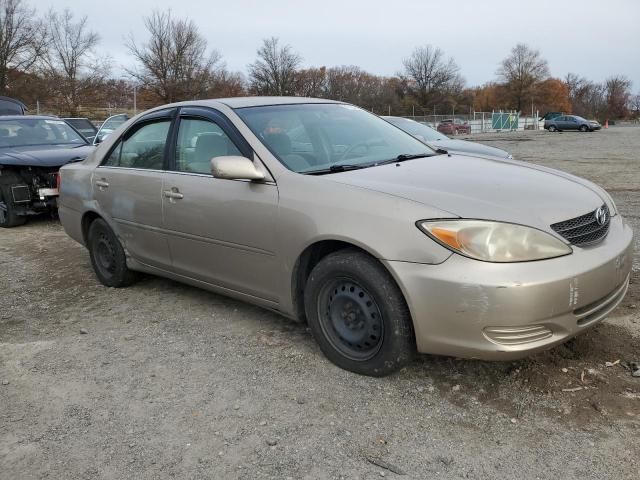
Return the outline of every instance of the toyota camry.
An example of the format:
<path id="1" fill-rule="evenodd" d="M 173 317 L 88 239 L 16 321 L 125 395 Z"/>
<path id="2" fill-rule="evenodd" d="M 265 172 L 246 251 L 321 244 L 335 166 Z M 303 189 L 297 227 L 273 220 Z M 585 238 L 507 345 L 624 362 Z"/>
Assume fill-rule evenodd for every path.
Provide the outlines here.
<path id="1" fill-rule="evenodd" d="M 606 191 L 589 181 L 558 171 L 509 159 L 480 157 L 437 151 L 375 115 L 346 103 L 304 98 L 247 97 L 171 104 L 150 110 L 130 120 L 109 135 L 85 161 L 66 165 L 61 171 L 60 218 L 67 233 L 85 246 L 98 279 L 109 287 L 125 287 L 135 281 L 138 271 L 159 275 L 253 303 L 307 323 L 324 354 L 338 366 L 361 374 L 384 375 L 403 367 L 417 352 L 496 360 L 518 358 L 561 343 L 597 324 L 620 303 L 627 290 L 631 265 L 632 232 Z"/>

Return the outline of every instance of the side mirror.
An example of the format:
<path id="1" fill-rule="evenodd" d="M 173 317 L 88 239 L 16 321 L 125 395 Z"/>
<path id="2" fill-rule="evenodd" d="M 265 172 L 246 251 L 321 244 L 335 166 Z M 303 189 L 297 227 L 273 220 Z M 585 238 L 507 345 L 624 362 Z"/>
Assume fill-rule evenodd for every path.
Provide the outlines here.
<path id="1" fill-rule="evenodd" d="M 238 156 L 220 156 L 211 159 L 211 169 L 212 175 L 216 178 L 234 180 L 265 180 L 265 174 L 258 170 L 253 162 L 246 157 Z"/>

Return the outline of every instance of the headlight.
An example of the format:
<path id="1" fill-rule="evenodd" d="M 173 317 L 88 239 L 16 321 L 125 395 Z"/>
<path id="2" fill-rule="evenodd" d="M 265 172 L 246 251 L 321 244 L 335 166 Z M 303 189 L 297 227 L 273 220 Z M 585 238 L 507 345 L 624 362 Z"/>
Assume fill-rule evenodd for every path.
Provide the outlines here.
<path id="1" fill-rule="evenodd" d="M 549 234 L 537 229 L 515 224 L 477 220 L 439 220 L 435 221 L 421 221 L 416 225 L 432 238 L 444 246 L 460 254 L 474 259 L 491 262 L 517 262 L 547 259 L 562 256 L 572 253 L 572 249 L 560 240 Z"/>

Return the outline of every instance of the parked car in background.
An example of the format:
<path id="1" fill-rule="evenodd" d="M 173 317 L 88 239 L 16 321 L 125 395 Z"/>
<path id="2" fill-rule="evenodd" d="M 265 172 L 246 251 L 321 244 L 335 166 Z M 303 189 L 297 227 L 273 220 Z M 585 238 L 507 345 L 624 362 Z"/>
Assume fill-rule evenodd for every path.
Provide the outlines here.
<path id="1" fill-rule="evenodd" d="M 24 115 L 27 109 L 25 105 L 21 102 L 19 100 L 4 96 L 0 96 L 0 115 Z"/>
<path id="2" fill-rule="evenodd" d="M 574 115 L 563 115 L 544 122 L 544 129 L 545 129 L 551 132 L 560 131 L 565 131 L 574 130 L 584 132 L 591 132 L 602 128 L 599 122 L 592 120 L 587 120 L 582 117 Z"/>
<path id="3" fill-rule="evenodd" d="M 86 138 L 89 143 L 93 143 L 95 137 L 98 130 L 94 124 L 87 118 L 81 118 L 64 118 L 64 120 L 82 134 Z"/>
<path id="4" fill-rule="evenodd" d="M 513 160 L 441 154 L 372 113 L 345 103 L 318 99 L 277 97 L 246 97 L 178 103 L 147 111 L 109 136 L 88 160 L 61 168 L 60 218 L 67 234 L 87 247 L 97 279 L 109 287 L 124 287 L 135 281 L 135 271 L 148 272 L 239 298 L 306 322 L 324 354 L 341 367 L 364 375 L 385 375 L 409 363 L 415 351 L 485 359 L 514 359 L 564 342 L 601 321 L 622 301 L 628 287 L 632 261 L 633 233 L 606 192 L 593 183 L 559 171 Z"/>
<path id="5" fill-rule="evenodd" d="M 56 209 L 59 187 L 59 178 L 58 171 L 61 166 L 70 162 L 83 160 L 93 149 L 81 135 L 60 118 L 41 116 L 0 116 L 0 227 L 13 227 L 25 223 L 28 215 L 38 214 Z"/>
<path id="6" fill-rule="evenodd" d="M 562 112 L 546 112 L 544 116 L 539 119 L 543 121 L 550 120 L 551 120 L 560 116 L 564 115 L 564 113 Z"/>
<path id="7" fill-rule="evenodd" d="M 96 134 L 92 143 L 96 145 L 100 143 L 105 139 L 114 131 L 128 120 L 129 116 L 126 114 L 117 114 L 107 118 L 102 124 L 98 130 Z"/>
<path id="8" fill-rule="evenodd" d="M 449 119 L 443 120 L 437 125 L 437 131 L 438 131 L 446 135 L 467 134 L 471 134 L 471 127 L 467 122 L 462 120 L 458 118 Z"/>
<path id="9" fill-rule="evenodd" d="M 440 148 L 449 152 L 475 155 L 488 156 L 512 159 L 512 155 L 505 151 L 494 147 L 486 146 L 482 144 L 468 141 L 451 139 L 439 132 L 426 125 L 407 118 L 390 116 L 383 116 L 382 118 L 430 146 L 436 149 Z"/>

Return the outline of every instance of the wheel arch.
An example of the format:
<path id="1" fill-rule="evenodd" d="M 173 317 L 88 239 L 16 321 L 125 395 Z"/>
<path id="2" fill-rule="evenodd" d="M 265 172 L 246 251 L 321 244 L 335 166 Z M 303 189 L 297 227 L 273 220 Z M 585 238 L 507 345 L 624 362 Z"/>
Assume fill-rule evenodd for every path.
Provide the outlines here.
<path id="1" fill-rule="evenodd" d="M 104 219 L 101 215 L 91 209 L 83 214 L 81 221 L 81 228 L 82 238 L 85 245 L 88 245 L 88 236 L 89 228 L 92 222 L 97 219 Z"/>
<path id="2" fill-rule="evenodd" d="M 408 302 L 403 288 L 399 285 L 395 276 L 380 259 L 379 255 L 362 245 L 349 239 L 327 238 L 317 240 L 306 247 L 298 256 L 293 266 L 291 278 L 291 288 L 293 312 L 296 319 L 302 322 L 306 322 L 306 315 L 304 305 L 304 291 L 308 277 L 315 266 L 324 258 L 328 255 L 335 252 L 346 249 L 353 249 L 364 253 L 379 262 L 388 273 L 399 289 L 408 305 Z"/>

